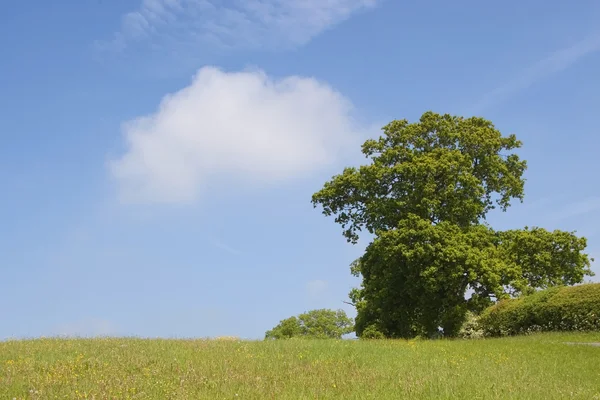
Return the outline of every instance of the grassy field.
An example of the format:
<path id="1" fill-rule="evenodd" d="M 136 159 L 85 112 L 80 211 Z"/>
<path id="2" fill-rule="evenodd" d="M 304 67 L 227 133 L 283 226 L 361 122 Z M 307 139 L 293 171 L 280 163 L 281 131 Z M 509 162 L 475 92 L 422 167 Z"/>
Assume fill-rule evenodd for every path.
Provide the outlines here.
<path id="1" fill-rule="evenodd" d="M 547 334 L 501 339 L 462 341 L 288 341 L 270 342 L 198 340 L 86 339 L 61 340 L 51 339 L 0 342 L 0 399 L 312 399 L 319 398 L 366 399 L 600 399 L 600 347 L 569 345 L 563 342 L 600 342 L 600 333 L 592 334 Z"/>

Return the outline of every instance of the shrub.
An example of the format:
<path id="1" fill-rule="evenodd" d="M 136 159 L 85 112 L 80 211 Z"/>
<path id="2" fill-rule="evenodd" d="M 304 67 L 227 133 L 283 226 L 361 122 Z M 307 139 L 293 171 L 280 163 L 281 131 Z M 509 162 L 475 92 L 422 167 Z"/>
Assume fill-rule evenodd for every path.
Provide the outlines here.
<path id="1" fill-rule="evenodd" d="M 360 339 L 385 339 L 385 335 L 374 325 L 368 325 L 363 331 L 360 337 Z"/>
<path id="2" fill-rule="evenodd" d="M 458 334 L 458 338 L 469 339 L 476 339 L 484 337 L 484 333 L 479 322 L 479 317 L 475 314 L 471 312 L 467 312 L 466 318 Z"/>
<path id="3" fill-rule="evenodd" d="M 589 331 L 600 330 L 600 284 L 582 284 L 584 285 L 554 287 L 514 299 L 503 300 L 485 310 L 479 318 L 479 322 L 485 336 L 505 336 L 544 331 Z"/>

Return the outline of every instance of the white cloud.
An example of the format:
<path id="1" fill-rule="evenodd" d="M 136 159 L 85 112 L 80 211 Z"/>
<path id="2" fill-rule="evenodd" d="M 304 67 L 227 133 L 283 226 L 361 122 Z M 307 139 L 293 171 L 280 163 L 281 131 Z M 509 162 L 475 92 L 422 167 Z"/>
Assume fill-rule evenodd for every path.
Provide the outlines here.
<path id="1" fill-rule="evenodd" d="M 142 0 L 139 8 L 123 16 L 120 29 L 110 41 L 101 43 L 103 48 L 122 50 L 137 43 L 152 42 L 154 46 L 163 46 L 171 49 L 184 47 L 188 49 L 209 46 L 216 46 L 220 48 L 275 48 L 302 45 L 328 28 L 346 19 L 359 10 L 374 6 L 378 0 L 234 0 L 230 1 L 210 0 Z"/>
<path id="2" fill-rule="evenodd" d="M 585 57 L 600 50 L 600 33 L 595 33 L 575 43 L 568 47 L 560 49 L 554 52 L 547 57 L 540 60 L 522 71 L 520 75 L 498 87 L 485 95 L 470 111 L 469 114 L 475 114 L 491 106 L 499 103 L 507 99 L 511 96 L 519 92 L 528 88 L 537 82 L 547 78 L 566 69 L 575 64 Z"/>
<path id="3" fill-rule="evenodd" d="M 328 283 L 322 280 L 314 280 L 307 283 L 306 288 L 308 294 L 310 298 L 314 299 L 318 298 L 323 295 L 326 291 L 328 287 Z"/>
<path id="4" fill-rule="evenodd" d="M 228 177 L 258 183 L 284 180 L 315 171 L 336 161 L 347 150 L 356 147 L 356 140 L 361 133 L 352 117 L 352 106 L 347 99 L 327 85 L 314 79 L 292 76 L 277 80 L 270 78 L 261 71 L 227 73 L 213 67 L 204 67 L 198 72 L 190 86 L 164 97 L 155 113 L 126 122 L 123 128 L 127 146 L 126 154 L 109 163 L 109 168 L 119 187 L 121 198 L 127 202 L 192 202 L 197 199 L 203 185 L 210 179 Z"/>
<path id="5" fill-rule="evenodd" d="M 61 336 L 78 337 L 89 337 L 114 335 L 117 330 L 116 325 L 107 320 L 94 318 L 90 318 L 68 323 L 60 326 L 56 329 L 56 333 Z"/>

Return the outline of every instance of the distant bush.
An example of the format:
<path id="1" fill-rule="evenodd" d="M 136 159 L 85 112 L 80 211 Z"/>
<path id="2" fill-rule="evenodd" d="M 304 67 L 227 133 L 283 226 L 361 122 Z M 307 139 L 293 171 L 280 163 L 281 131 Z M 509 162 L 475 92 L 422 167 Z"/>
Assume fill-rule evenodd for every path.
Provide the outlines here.
<path id="1" fill-rule="evenodd" d="M 459 331 L 458 336 L 459 338 L 468 339 L 474 339 L 483 338 L 484 334 L 483 330 L 479 321 L 479 316 L 471 312 L 468 312 L 464 323 Z"/>
<path id="2" fill-rule="evenodd" d="M 370 325 L 364 329 L 361 336 L 360 335 L 360 339 L 385 339 L 385 335 L 374 325 Z"/>
<path id="3" fill-rule="evenodd" d="M 282 320 L 279 324 L 272 329 L 266 332 L 265 339 L 280 339 L 303 338 L 328 339 L 341 339 L 343 335 L 348 334 L 354 331 L 353 321 L 346 314 L 343 310 L 318 309 L 309 311 L 305 313 Z"/>
<path id="4" fill-rule="evenodd" d="M 479 319 L 479 323 L 485 336 L 503 336 L 523 334 L 544 331 L 591 331 L 600 330 L 600 284 L 584 284 L 579 286 L 561 287 L 554 287 L 514 299 L 503 300 L 483 311 Z"/>

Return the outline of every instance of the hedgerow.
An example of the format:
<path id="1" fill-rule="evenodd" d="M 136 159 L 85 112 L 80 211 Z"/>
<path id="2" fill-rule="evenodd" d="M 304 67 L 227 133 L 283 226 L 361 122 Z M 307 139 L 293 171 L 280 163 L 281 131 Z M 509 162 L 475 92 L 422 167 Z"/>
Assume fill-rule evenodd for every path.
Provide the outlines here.
<path id="1" fill-rule="evenodd" d="M 478 322 L 485 336 L 506 336 L 545 331 L 600 331 L 600 284 L 584 284 L 576 286 L 560 286 L 536 292 L 530 295 L 512 299 L 503 300 L 483 311 Z"/>

